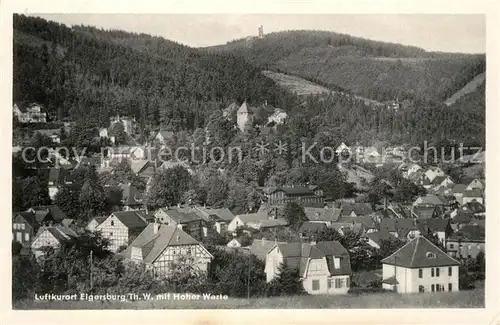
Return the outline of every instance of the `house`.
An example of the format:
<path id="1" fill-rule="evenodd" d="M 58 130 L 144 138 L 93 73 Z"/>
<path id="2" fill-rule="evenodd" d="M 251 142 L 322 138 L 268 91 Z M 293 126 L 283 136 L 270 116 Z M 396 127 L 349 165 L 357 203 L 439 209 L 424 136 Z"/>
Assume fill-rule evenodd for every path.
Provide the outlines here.
<path id="1" fill-rule="evenodd" d="M 283 186 L 275 188 L 265 189 L 263 191 L 269 205 L 284 205 L 289 202 L 304 203 L 324 203 L 324 198 L 322 189 L 316 186 Z"/>
<path id="2" fill-rule="evenodd" d="M 337 241 L 326 241 L 328 242 L 308 243 L 298 243 L 276 244 L 267 254 L 265 264 L 266 281 L 269 282 L 279 275 L 279 269 L 280 265 L 286 263 L 288 267 L 298 269 L 305 291 L 311 294 L 345 294 L 349 291 L 351 271 L 350 260 L 348 251 Z"/>
<path id="3" fill-rule="evenodd" d="M 314 223 L 322 223 L 326 225 L 326 226 L 330 226 L 340 218 L 342 210 L 334 207 L 330 208 L 324 208 L 304 207 L 304 211 L 309 222 Z"/>
<path id="4" fill-rule="evenodd" d="M 129 135 L 134 135 L 135 133 L 136 122 L 135 118 L 129 118 L 131 117 L 116 115 L 118 116 L 111 117 L 110 120 L 110 129 L 114 129 L 112 128 L 118 123 L 122 123 L 122 124 L 124 128 L 124 132 Z"/>
<path id="5" fill-rule="evenodd" d="M 406 177 L 408 178 L 409 177 L 413 174 L 420 170 L 422 170 L 422 167 L 420 165 L 416 164 L 411 164 L 408 168 L 406 173 Z M 403 178 L 405 175 L 405 174 L 403 174 Z"/>
<path id="6" fill-rule="evenodd" d="M 420 234 L 430 234 L 436 236 L 440 242 L 441 242 L 444 246 L 449 236 L 453 235 L 453 228 L 452 230 L 450 219 L 445 219 L 438 218 L 434 219 L 428 219 L 418 220 L 417 223 L 420 229 Z"/>
<path id="7" fill-rule="evenodd" d="M 272 249 L 278 244 L 285 244 L 285 242 L 278 242 L 274 240 L 267 240 L 263 238 L 261 239 L 254 239 L 250 247 L 250 252 L 254 255 L 260 260 L 265 262 L 266 258 L 268 252 Z"/>
<path id="8" fill-rule="evenodd" d="M 437 167 L 430 167 L 425 173 L 425 174 L 429 180 L 430 181 L 432 182 L 437 176 L 444 177 L 445 175 L 445 174 L 441 168 Z"/>
<path id="9" fill-rule="evenodd" d="M 195 206 L 194 211 L 200 215 L 210 224 L 212 224 L 215 229 L 219 234 L 227 230 L 228 224 L 233 220 L 235 216 L 229 209 L 225 208 L 216 208 L 218 209 L 212 208 L 203 207 Z"/>
<path id="10" fill-rule="evenodd" d="M 475 189 L 483 191 L 485 187 L 483 182 L 476 178 L 477 179 L 473 179 L 467 186 L 468 191 L 469 190 L 473 190 Z"/>
<path id="11" fill-rule="evenodd" d="M 74 238 L 78 237 L 78 235 L 75 231 L 68 227 L 64 226 L 52 226 L 48 227 L 44 227 L 40 228 L 31 245 L 32 252 L 37 260 L 41 257 L 45 255 L 45 250 L 50 247 L 50 248 L 57 249 L 62 243 L 70 240 Z"/>
<path id="12" fill-rule="evenodd" d="M 388 232 L 395 237 L 404 240 L 410 240 L 420 236 L 420 230 L 417 224 L 417 220 L 413 219 L 382 219 L 379 225 L 379 230 Z"/>
<path id="13" fill-rule="evenodd" d="M 420 220 L 421 219 L 426 219 L 437 218 L 441 216 L 444 212 L 442 208 L 439 206 L 422 206 L 418 205 L 420 206 L 412 206 L 411 210 L 412 216 L 412 217 Z"/>
<path id="14" fill-rule="evenodd" d="M 275 110 L 272 115 L 269 116 L 268 119 L 267 125 L 270 126 L 280 125 L 284 123 L 287 117 L 287 113 L 281 109 L 277 108 L 275 108 Z"/>
<path id="15" fill-rule="evenodd" d="M 465 225 L 452 235 L 448 239 L 446 246 L 447 251 L 449 255 L 453 257 L 464 258 L 476 258 L 479 252 L 485 252 L 485 228 L 481 226 L 477 225 Z"/>
<path id="16" fill-rule="evenodd" d="M 39 225 L 36 220 L 34 212 L 29 211 L 21 212 L 14 214 L 12 224 L 12 232 L 13 240 L 24 245 L 29 244 L 39 229 Z"/>
<path id="17" fill-rule="evenodd" d="M 331 226 L 333 226 L 337 223 L 350 223 L 354 224 L 358 223 L 362 225 L 363 229 L 363 233 L 369 233 L 374 232 L 378 230 L 371 216 L 360 216 L 358 217 L 348 216 L 346 217 L 342 217 L 338 220 Z"/>
<path id="18" fill-rule="evenodd" d="M 436 292 L 443 291 L 459 291 L 459 262 L 448 255 L 424 237 L 417 237 L 409 242 L 391 255 L 382 260 L 382 270 L 383 274 L 382 287 L 387 290 L 391 290 L 400 293 Z"/>
<path id="19" fill-rule="evenodd" d="M 105 219 L 106 221 L 106 217 L 95 217 L 91 219 L 85 228 L 86 229 L 91 232 L 96 231 L 98 225 L 102 223 Z"/>
<path id="20" fill-rule="evenodd" d="M 461 202 L 459 200 L 459 204 L 463 205 L 468 203 L 475 202 L 482 204 L 484 204 L 484 202 L 482 190 L 478 189 L 473 189 L 471 190 L 466 190 L 462 193 L 462 197 Z"/>
<path id="21" fill-rule="evenodd" d="M 204 246 L 191 236 L 178 227 L 156 223 L 150 223 L 132 242 L 121 254 L 127 259 L 137 263 L 144 263 L 148 269 L 152 270 L 155 276 L 168 275 L 172 270 L 176 263 L 186 263 L 190 266 L 203 272 L 207 272 L 213 257 Z"/>
<path id="22" fill-rule="evenodd" d="M 288 223 L 283 219 L 271 217 L 266 214 L 262 213 L 251 213 L 249 214 L 244 214 L 236 215 L 232 221 L 228 225 L 227 229 L 232 232 L 241 227 L 248 227 L 256 229 L 278 227 L 286 226 Z"/>
<path id="23" fill-rule="evenodd" d="M 117 212 L 114 212 L 110 215 L 96 227 L 96 231 L 100 231 L 103 237 L 110 241 L 109 250 L 113 252 L 116 252 L 123 247 L 128 245 L 148 224 L 144 217 L 135 211 L 121 211 Z"/>
<path id="24" fill-rule="evenodd" d="M 339 234 L 343 236 L 350 232 L 354 233 L 360 236 L 364 236 L 365 232 L 363 225 L 361 222 L 336 222 L 332 224 L 330 228 L 335 229 Z"/>
<path id="25" fill-rule="evenodd" d="M 380 231 L 372 232 L 367 234 L 366 236 L 367 240 L 367 244 L 374 248 L 379 249 L 380 249 L 381 245 L 382 245 L 382 241 L 387 240 L 395 239 L 396 238 L 392 235 L 386 230 L 382 230 Z"/>
<path id="26" fill-rule="evenodd" d="M 35 219 L 38 225 L 43 226 L 48 226 L 60 224 L 62 220 L 67 219 L 66 214 L 56 205 L 48 205 L 42 206 L 33 207 L 27 210 L 35 214 Z"/>
<path id="27" fill-rule="evenodd" d="M 355 203 L 343 202 L 340 207 L 342 211 L 342 217 L 352 217 L 367 216 L 373 213 L 373 210 L 369 203 Z"/>
<path id="28" fill-rule="evenodd" d="M 140 209 L 143 205 L 142 197 L 143 199 L 143 193 L 138 189 L 134 186 L 129 183 L 127 184 L 119 184 L 118 188 L 121 192 L 121 208 L 126 211 L 135 210 Z"/>
<path id="29" fill-rule="evenodd" d="M 239 129 L 241 132 L 245 132 L 247 128 L 247 125 L 252 125 L 254 118 L 254 113 L 253 111 L 247 103 L 245 100 L 243 103 L 237 111 L 237 125 Z"/>
<path id="30" fill-rule="evenodd" d="M 52 201 L 54 201 L 55 197 L 59 191 L 59 188 L 63 185 L 68 185 L 72 184 L 71 171 L 65 168 L 55 167 L 50 168 L 47 183 L 49 196 Z"/>
<path id="31" fill-rule="evenodd" d="M 59 144 L 61 141 L 61 130 L 59 129 L 39 129 L 34 132 L 40 134 L 41 134 L 51 139 L 52 143 L 57 144 Z"/>
<path id="32" fill-rule="evenodd" d="M 130 166 L 132 171 L 135 175 L 140 177 L 144 179 L 147 179 L 154 176 L 156 168 L 156 166 L 154 162 L 146 159 L 141 159 L 137 160 L 133 160 L 130 162 Z"/>
<path id="33" fill-rule="evenodd" d="M 207 235 L 208 228 L 207 227 L 207 222 L 204 217 L 203 217 L 193 209 L 188 207 L 181 207 L 180 205 L 176 207 L 167 207 L 158 209 L 155 213 L 155 219 L 158 223 L 174 226 L 176 226 L 185 231 L 192 236 L 196 238 L 201 238 Z"/>
<path id="34" fill-rule="evenodd" d="M 166 129 L 158 131 L 154 137 L 153 142 L 158 144 L 161 146 L 166 146 L 175 142 L 176 141 L 175 134 L 171 128 Z"/>
<path id="35" fill-rule="evenodd" d="M 39 104 L 33 103 L 26 107 L 21 106 L 20 108 L 17 104 L 13 104 L 13 115 L 17 118 L 20 123 L 47 123 L 47 113 L 43 112 L 43 108 Z"/>
<path id="36" fill-rule="evenodd" d="M 427 196 L 422 196 L 417 198 L 413 203 L 413 207 L 420 206 L 428 206 L 426 207 L 435 206 L 442 206 L 446 205 L 446 202 L 441 198 L 436 195 L 430 194 L 425 195 Z"/>
<path id="37" fill-rule="evenodd" d="M 351 154 L 351 150 L 343 141 L 335 150 L 335 152 L 337 155 L 346 154 Z"/>

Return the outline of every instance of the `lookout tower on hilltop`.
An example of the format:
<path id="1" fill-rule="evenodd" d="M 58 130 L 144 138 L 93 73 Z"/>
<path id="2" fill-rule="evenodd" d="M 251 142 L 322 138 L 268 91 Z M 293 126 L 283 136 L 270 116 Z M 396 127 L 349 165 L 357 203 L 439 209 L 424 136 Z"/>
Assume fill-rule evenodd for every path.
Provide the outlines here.
<path id="1" fill-rule="evenodd" d="M 251 125 L 253 122 L 254 115 L 253 111 L 249 106 L 245 100 L 244 102 L 240 107 L 237 112 L 237 125 L 241 132 L 245 132 L 245 129 L 248 129 L 247 124 Z"/>
<path id="2" fill-rule="evenodd" d="M 258 38 L 261 39 L 264 37 L 263 27 L 261 24 L 258 28 Z"/>

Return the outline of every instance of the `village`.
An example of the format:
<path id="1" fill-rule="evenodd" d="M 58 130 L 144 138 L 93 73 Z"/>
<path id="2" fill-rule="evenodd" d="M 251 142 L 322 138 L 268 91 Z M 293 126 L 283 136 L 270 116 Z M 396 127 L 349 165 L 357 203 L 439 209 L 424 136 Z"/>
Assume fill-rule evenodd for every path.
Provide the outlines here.
<path id="1" fill-rule="evenodd" d="M 112 149 L 81 156 L 63 156 L 56 150 L 73 131 L 74 122 L 65 122 L 61 128 L 49 129 L 38 128 L 31 133 L 47 140 L 47 160 L 36 166 L 47 175 L 45 190 L 49 196 L 50 204 L 31 206 L 12 215 L 12 240 L 18 254 L 32 256 L 41 263 L 46 255 L 87 232 L 98 234 L 108 241 L 110 251 L 127 261 L 143 265 L 155 277 L 167 276 L 173 272 L 177 262 L 182 260 L 198 272 L 208 273 L 214 259 L 213 248 L 229 253 L 255 257 L 263 263 L 266 283 L 270 283 L 279 278 L 284 265 L 296 270 L 304 291 L 312 295 L 343 295 L 355 292 L 387 291 L 400 293 L 451 292 L 470 289 L 484 281 L 485 231 L 485 173 L 458 176 L 447 174 L 446 170 L 484 169 L 484 162 L 473 163 L 470 158 L 459 162 L 417 163 L 408 156 L 408 145 L 397 143 L 383 149 L 371 144 L 336 143 L 335 152 L 338 169 L 354 188 L 351 194 L 332 199 L 324 186 L 309 182 L 283 182 L 256 184 L 251 190 L 252 204 L 225 206 L 225 198 L 198 203 L 196 190 L 188 187 L 182 197 L 168 194 L 168 200 L 158 199 L 163 184 L 179 184 L 180 174 L 198 178 L 203 164 L 193 164 L 192 159 L 159 156 L 163 148 L 175 146 L 179 139 L 179 132 L 170 127 L 153 131 L 146 137 L 138 137 L 142 132 L 134 118 L 119 115 L 110 118 L 109 127 L 101 127 L 95 137 L 104 146 Z M 106 196 L 120 195 L 109 213 L 97 212 L 82 223 L 58 205 L 65 190 L 77 182 L 77 170 L 90 167 L 98 175 Z M 251 137 L 256 130 L 261 134 L 272 133 L 287 123 L 287 113 L 266 103 L 256 107 L 245 102 L 230 104 L 213 123 L 229 123 L 236 135 Z M 15 106 L 12 113 L 22 125 L 47 125 L 50 119 L 39 105 Z M 203 145 L 218 141 L 209 124 L 204 128 Z M 254 121 L 257 111 L 267 111 L 267 118 Z M 20 145 L 12 154 L 26 153 L 25 148 Z M 215 172 L 222 175 L 228 167 L 218 167 Z M 339 157 L 353 157 L 345 162 Z M 408 186 L 414 191 L 406 196 Z M 146 147 L 154 147 L 153 154 Z M 121 178 L 125 168 L 127 175 Z"/>

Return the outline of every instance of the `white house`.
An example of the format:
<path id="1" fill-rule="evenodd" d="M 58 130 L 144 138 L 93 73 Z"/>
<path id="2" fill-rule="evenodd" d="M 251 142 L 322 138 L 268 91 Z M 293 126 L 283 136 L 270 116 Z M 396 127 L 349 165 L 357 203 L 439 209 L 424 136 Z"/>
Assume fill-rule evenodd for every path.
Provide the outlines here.
<path id="1" fill-rule="evenodd" d="M 341 155 L 339 154 L 346 152 L 350 154 L 351 152 L 351 150 L 343 141 L 336 149 L 335 151 L 337 155 Z"/>
<path id="2" fill-rule="evenodd" d="M 286 263 L 288 267 L 294 268 L 298 269 L 301 277 L 304 289 L 310 294 L 346 294 L 350 286 L 350 279 L 351 271 L 349 253 L 338 241 L 327 241 L 329 242 L 307 243 L 294 243 L 276 244 L 266 255 L 265 265 L 266 279 L 269 282 L 279 275 L 279 268 L 281 264 Z"/>
<path id="3" fill-rule="evenodd" d="M 128 246 L 129 242 L 143 230 L 148 224 L 146 220 L 139 211 L 121 211 L 119 212 L 114 212 L 98 225 L 95 230 L 101 232 L 102 236 L 110 241 L 109 250 L 113 252 L 117 252 L 121 246 Z"/>
<path id="4" fill-rule="evenodd" d="M 484 186 L 483 182 L 482 182 L 478 179 L 474 179 L 468 184 L 467 189 L 468 190 L 472 190 L 477 189 L 482 191 L 483 189 L 484 191 Z"/>
<path id="5" fill-rule="evenodd" d="M 107 218 L 105 217 L 94 217 L 96 218 L 92 218 L 85 228 L 89 231 L 94 232 L 92 231 L 96 231 L 98 225 L 99 225 Z"/>
<path id="6" fill-rule="evenodd" d="M 177 227 L 156 223 L 150 223 L 124 251 L 120 253 L 124 257 L 137 263 L 143 263 L 157 275 L 161 275 L 168 274 L 172 269 L 175 263 L 189 263 L 189 265 L 201 271 L 206 272 L 213 257 L 204 246 L 188 234 Z"/>
<path id="7" fill-rule="evenodd" d="M 432 182 L 434 179 L 435 178 L 439 176 L 445 176 L 445 173 L 438 167 L 430 167 L 425 173 L 425 174 L 430 181 Z"/>
<path id="8" fill-rule="evenodd" d="M 391 255 L 382 260 L 383 270 L 383 276 L 382 285 L 384 289 L 391 290 L 401 293 L 435 292 L 442 291 L 459 291 L 459 262 L 448 255 L 423 236 L 414 239 Z"/>
<path id="9" fill-rule="evenodd" d="M 242 247 L 242 245 L 238 239 L 236 238 L 234 238 L 225 245 L 228 247 L 234 248 L 241 247 Z"/>
<path id="10" fill-rule="evenodd" d="M 477 202 L 484 205 L 483 192 L 479 189 L 474 189 L 472 190 L 467 190 L 462 193 L 462 197 L 461 200 L 456 200 L 462 205 L 464 205 L 470 202 Z"/>
<path id="11" fill-rule="evenodd" d="M 274 112 L 271 116 L 268 117 L 268 125 L 270 124 L 279 125 L 283 124 L 285 120 L 287 117 L 287 113 L 284 111 L 278 108 L 276 108 Z"/>
<path id="12" fill-rule="evenodd" d="M 422 167 L 420 165 L 416 164 L 411 164 L 413 165 L 409 166 L 408 171 L 406 173 L 406 177 L 408 177 L 414 173 L 420 170 L 422 170 Z"/>

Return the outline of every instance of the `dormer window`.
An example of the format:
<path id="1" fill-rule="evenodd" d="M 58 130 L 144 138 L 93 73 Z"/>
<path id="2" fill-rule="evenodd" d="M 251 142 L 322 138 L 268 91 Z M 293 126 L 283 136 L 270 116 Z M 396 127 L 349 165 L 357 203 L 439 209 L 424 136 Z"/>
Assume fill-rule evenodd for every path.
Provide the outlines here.
<path id="1" fill-rule="evenodd" d="M 434 259 L 436 258 L 436 254 L 432 252 L 427 252 L 426 255 L 427 258 Z"/>

